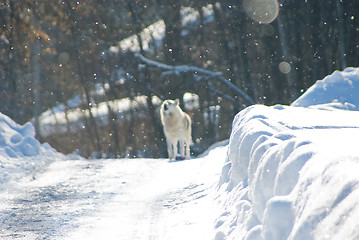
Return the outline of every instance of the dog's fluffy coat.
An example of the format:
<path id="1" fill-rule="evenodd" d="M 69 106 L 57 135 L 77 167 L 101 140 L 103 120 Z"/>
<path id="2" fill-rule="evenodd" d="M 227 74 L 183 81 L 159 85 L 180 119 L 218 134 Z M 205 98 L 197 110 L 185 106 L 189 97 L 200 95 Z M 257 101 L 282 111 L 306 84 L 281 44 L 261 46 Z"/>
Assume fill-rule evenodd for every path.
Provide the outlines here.
<path id="1" fill-rule="evenodd" d="M 190 145 L 192 144 L 191 129 L 191 119 L 189 115 L 181 110 L 179 106 L 179 100 L 177 99 L 175 100 L 165 100 L 162 104 L 160 110 L 161 120 L 166 138 L 167 142 L 167 147 L 169 159 L 175 159 L 178 153 L 177 147 L 179 142 L 180 151 L 180 155 L 189 159 L 190 157 Z"/>

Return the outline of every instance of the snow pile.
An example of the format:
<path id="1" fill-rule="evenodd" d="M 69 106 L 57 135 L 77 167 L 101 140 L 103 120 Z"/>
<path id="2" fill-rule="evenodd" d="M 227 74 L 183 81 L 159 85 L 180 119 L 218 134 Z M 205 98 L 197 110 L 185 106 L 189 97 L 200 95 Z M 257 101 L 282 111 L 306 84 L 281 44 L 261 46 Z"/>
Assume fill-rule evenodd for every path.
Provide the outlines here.
<path id="1" fill-rule="evenodd" d="M 1 157 L 7 159 L 11 158 L 32 157 L 36 156 L 43 155 L 55 154 L 57 152 L 47 144 L 40 144 L 38 140 L 35 139 L 35 130 L 32 124 L 29 122 L 22 126 L 16 123 L 11 119 L 5 115 L 0 113 L 0 153 Z"/>
<path id="2" fill-rule="evenodd" d="M 15 180 L 23 176 L 27 175 L 35 169 L 39 168 L 50 161 L 52 157 L 57 156 L 57 158 L 63 158 L 64 156 L 57 152 L 48 144 L 42 144 L 37 140 L 35 138 L 35 129 L 31 123 L 27 123 L 22 126 L 16 123 L 11 119 L 5 115 L 0 113 L 0 166 L 1 170 L 0 175 L 0 190 L 5 182 L 6 184 L 10 179 Z"/>
<path id="3" fill-rule="evenodd" d="M 359 69 L 350 68 L 342 72 L 337 72 L 318 82 L 292 105 L 308 107 L 277 106 L 269 107 L 258 105 L 250 107 L 237 114 L 234 120 L 226 162 L 220 179 L 218 197 L 223 209 L 215 225 L 217 233 L 215 239 L 263 239 L 267 240 L 290 239 L 359 239 L 359 187 L 359 153 L 357 145 L 357 139 L 359 135 L 359 112 L 355 111 L 338 110 L 339 102 L 343 106 L 359 106 L 359 98 L 357 93 L 359 89 Z"/>
<path id="4" fill-rule="evenodd" d="M 292 103 L 292 106 L 311 107 L 315 105 L 320 108 L 334 107 L 339 109 L 354 110 L 359 111 L 359 96 L 358 92 L 359 86 L 359 68 L 346 68 L 343 72 L 337 71 L 321 80 L 318 81 L 311 87 L 300 97 Z"/>

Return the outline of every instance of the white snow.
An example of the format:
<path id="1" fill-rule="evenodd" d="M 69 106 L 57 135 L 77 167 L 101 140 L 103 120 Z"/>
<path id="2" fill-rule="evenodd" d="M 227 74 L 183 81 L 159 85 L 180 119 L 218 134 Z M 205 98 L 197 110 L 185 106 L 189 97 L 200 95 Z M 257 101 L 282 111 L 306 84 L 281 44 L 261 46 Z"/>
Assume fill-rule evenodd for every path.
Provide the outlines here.
<path id="1" fill-rule="evenodd" d="M 292 103 L 292 106 L 310 107 L 314 105 L 325 107 L 332 107 L 350 110 L 359 110 L 359 96 L 358 92 L 359 84 L 359 68 L 346 68 L 343 72 L 337 71 L 332 74 L 326 77 L 322 80 L 319 80 L 300 97 Z"/>
<path id="2" fill-rule="evenodd" d="M 12 180 L 14 181 L 18 180 L 33 171 L 39 169 L 53 160 L 53 158 L 65 158 L 64 156 L 58 153 L 49 145 L 46 143 L 41 145 L 35 138 L 35 130 L 32 124 L 28 123 L 22 126 L 16 123 L 11 119 L 0 112 L 0 190 L 3 190 L 5 184 Z"/>
<path id="3" fill-rule="evenodd" d="M 128 50 L 134 52 L 139 52 L 140 50 L 139 38 L 140 36 L 142 42 L 141 42 L 143 50 L 148 51 L 150 50 L 151 44 L 155 43 L 156 46 L 159 46 L 163 39 L 165 34 L 165 24 L 163 20 L 159 20 L 161 21 L 156 22 L 153 24 L 144 29 L 137 35 L 135 34 L 119 42 L 119 47 L 122 51 L 126 51 Z M 119 51 L 117 46 L 113 46 L 109 49 L 113 52 L 117 52 Z"/>
<path id="4" fill-rule="evenodd" d="M 233 123 L 233 127 L 226 164 L 221 177 L 221 198 L 233 200 L 230 204 L 226 203 L 225 207 L 231 207 L 230 214 L 221 220 L 224 224 L 218 229 L 231 239 L 237 239 L 239 235 L 245 239 L 325 239 L 328 227 L 334 231 L 328 235 L 332 239 L 356 239 L 359 235 L 358 228 L 353 226 L 345 231 L 345 236 L 335 230 L 339 215 L 343 218 L 343 224 L 351 224 L 355 221 L 349 213 L 346 205 L 354 208 L 359 201 L 353 197 L 357 194 L 356 186 L 359 181 L 353 172 L 359 172 L 359 153 L 356 139 L 359 134 L 359 112 L 338 110 L 333 111 L 283 106 L 266 107 L 257 105 L 249 108 L 237 115 Z M 323 221 L 331 223 L 324 229 Z"/>
<path id="5" fill-rule="evenodd" d="M 336 72 L 315 84 L 290 106 L 277 105 L 273 106 L 254 105 L 238 113 L 234 119 L 229 144 L 221 143 L 197 158 L 185 161 L 169 161 L 165 159 L 110 159 L 87 160 L 59 154 L 47 144 L 40 144 L 34 137 L 34 127 L 29 123 L 21 126 L 0 113 L 0 192 L 0 239 L 213 239 L 217 240 L 226 239 L 270 240 L 287 239 L 359 239 L 359 150 L 357 146 L 359 133 L 359 87 L 359 68 L 348 68 L 341 72 Z"/>
<path id="6" fill-rule="evenodd" d="M 124 51 L 140 52 L 141 48 L 140 47 L 139 38 L 141 39 L 141 43 L 143 51 L 149 51 L 153 50 L 153 45 L 156 47 L 160 46 L 164 38 L 166 26 L 164 20 L 160 20 L 144 28 L 139 34 L 134 34 L 120 41 L 117 46 L 111 46 L 109 49 L 110 52 L 117 53 L 121 50 Z M 190 28 L 195 25 L 199 25 L 199 12 L 193 8 L 187 7 L 183 7 L 180 14 L 181 16 L 181 23 L 182 27 Z M 202 7 L 202 10 L 205 24 L 213 21 L 214 18 L 213 7 L 212 3 Z M 184 36 L 188 35 L 189 31 L 184 29 L 181 34 Z"/>
<path id="7" fill-rule="evenodd" d="M 69 110 L 65 113 L 65 108 L 63 104 L 60 105 L 41 114 L 39 118 L 40 126 L 40 134 L 45 137 L 53 134 L 60 133 L 64 133 L 68 131 L 68 124 L 71 131 L 75 132 L 80 130 L 84 128 L 85 124 L 85 118 L 88 118 L 89 112 L 86 108 L 85 110 L 78 107 Z M 109 106 L 112 111 L 117 113 L 118 117 L 117 121 L 121 122 L 122 121 L 128 119 L 128 112 L 132 109 L 140 109 L 146 107 L 146 96 L 137 96 L 132 100 L 129 98 L 119 99 L 111 101 L 94 104 L 91 108 L 92 114 L 97 121 L 100 126 L 106 126 L 108 123 L 108 118 Z M 160 99 L 156 98 L 153 98 L 152 101 L 154 105 L 158 106 L 160 103 Z M 136 117 L 142 117 L 141 115 Z"/>
<path id="8" fill-rule="evenodd" d="M 219 195 L 225 209 L 219 221 L 218 236 L 224 236 L 229 239 L 359 239 L 358 206 L 359 201 L 357 187 L 359 180 L 359 151 L 357 147 L 359 132 L 359 112 L 337 109 L 356 109 L 359 104 L 358 90 L 359 84 L 359 69 L 349 68 L 342 72 L 336 72 L 315 84 L 291 106 L 277 106 L 269 107 L 257 105 L 248 108 L 238 114 L 234 120 L 227 158 L 221 177 Z"/>

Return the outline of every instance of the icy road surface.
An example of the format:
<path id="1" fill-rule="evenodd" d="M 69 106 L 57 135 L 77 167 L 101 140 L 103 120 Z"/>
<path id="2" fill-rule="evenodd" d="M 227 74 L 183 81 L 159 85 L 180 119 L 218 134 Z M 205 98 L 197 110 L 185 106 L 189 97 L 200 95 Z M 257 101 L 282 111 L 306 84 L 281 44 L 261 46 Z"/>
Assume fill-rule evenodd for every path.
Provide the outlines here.
<path id="1" fill-rule="evenodd" d="M 211 195 L 215 191 L 226 154 L 227 147 L 220 147 L 201 158 L 184 161 L 170 162 L 166 159 L 132 159 L 92 160 L 59 160 L 54 162 L 47 168 L 15 183 L 10 183 L 6 191 L 0 197 L 0 239 L 154 239 L 211 239 L 216 215 L 213 199 Z"/>

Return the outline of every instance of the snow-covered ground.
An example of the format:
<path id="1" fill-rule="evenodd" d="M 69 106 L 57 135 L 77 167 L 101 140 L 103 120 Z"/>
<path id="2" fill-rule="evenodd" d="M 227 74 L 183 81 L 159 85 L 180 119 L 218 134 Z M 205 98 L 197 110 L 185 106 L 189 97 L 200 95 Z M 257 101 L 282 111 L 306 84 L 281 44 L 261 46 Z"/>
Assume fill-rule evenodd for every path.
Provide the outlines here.
<path id="1" fill-rule="evenodd" d="M 315 84 L 290 106 L 277 105 L 268 107 L 260 105 L 252 106 L 238 113 L 233 122 L 229 143 L 220 143 L 198 158 L 184 161 L 169 161 L 165 159 L 108 159 L 88 160 L 73 156 L 64 156 L 45 144 L 40 144 L 34 137 L 34 130 L 31 124 L 20 126 L 4 115 L 0 115 L 0 164 L 1 169 L 0 178 L 0 239 L 223 239 L 359 239 L 359 159 L 358 137 L 359 129 L 359 68 L 349 68 L 342 72 L 336 72 Z"/>
<path id="2" fill-rule="evenodd" d="M 216 148 L 204 157 L 185 161 L 172 162 L 167 159 L 130 159 L 68 160 L 61 158 L 56 159 L 41 171 L 32 172 L 31 176 L 6 184 L 6 188 L 0 195 L 0 239 L 72 239 L 76 240 L 101 239 L 212 239 L 213 221 L 216 215 L 215 204 L 212 197 L 216 192 L 212 185 L 218 181 L 226 152 L 227 146 L 221 146 Z"/>

